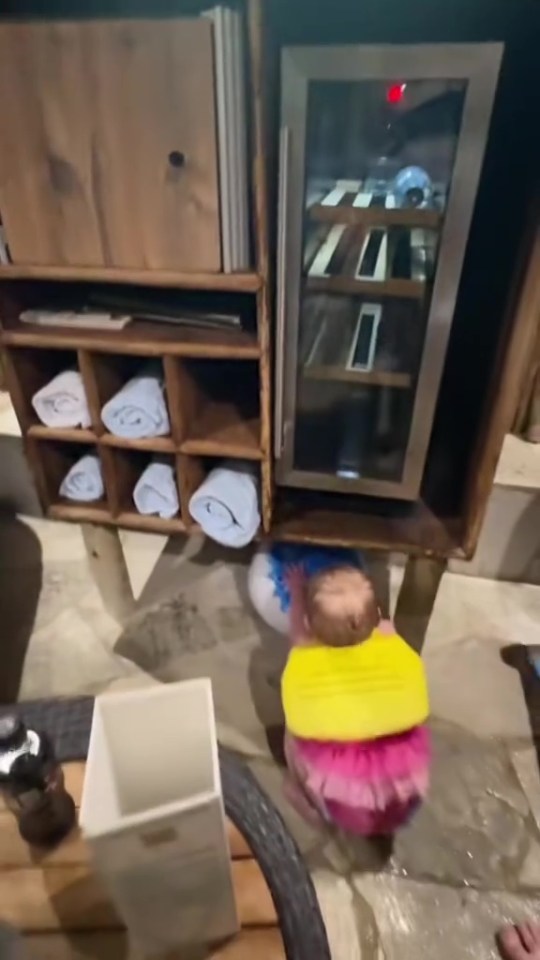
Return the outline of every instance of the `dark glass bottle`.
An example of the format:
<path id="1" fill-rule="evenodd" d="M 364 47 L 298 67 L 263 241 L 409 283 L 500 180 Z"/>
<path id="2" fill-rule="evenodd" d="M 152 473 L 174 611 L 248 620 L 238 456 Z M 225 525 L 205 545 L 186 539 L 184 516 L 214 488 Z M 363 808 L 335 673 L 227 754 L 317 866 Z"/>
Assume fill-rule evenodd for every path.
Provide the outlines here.
<path id="1" fill-rule="evenodd" d="M 46 734 L 27 728 L 21 720 L 13 715 L 0 716 L 0 786 L 8 807 L 17 817 L 20 833 L 27 842 L 34 845 L 51 846 L 62 840 L 74 825 L 76 818 L 75 803 L 65 789 L 63 771 L 55 756 L 51 742 Z"/>

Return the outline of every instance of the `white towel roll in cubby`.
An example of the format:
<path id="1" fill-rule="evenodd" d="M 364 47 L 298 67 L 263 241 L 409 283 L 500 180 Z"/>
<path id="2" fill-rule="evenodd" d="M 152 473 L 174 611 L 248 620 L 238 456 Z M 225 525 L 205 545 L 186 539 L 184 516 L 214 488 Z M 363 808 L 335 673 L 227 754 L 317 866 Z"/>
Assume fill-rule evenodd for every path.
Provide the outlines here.
<path id="1" fill-rule="evenodd" d="M 70 469 L 62 481 L 59 492 L 64 498 L 78 502 L 90 502 L 102 499 L 104 495 L 104 485 L 102 476 L 101 463 L 97 453 L 90 453 L 81 457 Z"/>
<path id="2" fill-rule="evenodd" d="M 162 369 L 160 363 L 150 363 L 143 366 L 137 375 L 127 382 L 102 408 L 101 418 L 109 433 L 123 438 L 134 439 L 163 436 L 170 433 L 169 417 L 165 399 L 165 390 Z"/>
<path id="3" fill-rule="evenodd" d="M 174 469 L 171 465 L 154 460 L 142 473 L 133 491 L 133 499 L 138 512 L 144 515 L 157 515 L 164 519 L 169 519 L 175 516 L 179 510 L 179 499 Z"/>
<path id="4" fill-rule="evenodd" d="M 189 513 L 208 536 L 223 545 L 238 548 L 246 545 L 253 540 L 260 526 L 260 517 L 258 501 L 258 479 L 254 465 L 233 460 L 229 460 L 212 470 L 191 498 L 189 504 Z"/>
<path id="5" fill-rule="evenodd" d="M 87 399 L 81 374 L 75 370 L 67 370 L 58 374 L 48 383 L 33 395 L 31 402 L 33 408 L 41 422 L 48 427 L 64 428 L 89 427 L 91 422 Z"/>

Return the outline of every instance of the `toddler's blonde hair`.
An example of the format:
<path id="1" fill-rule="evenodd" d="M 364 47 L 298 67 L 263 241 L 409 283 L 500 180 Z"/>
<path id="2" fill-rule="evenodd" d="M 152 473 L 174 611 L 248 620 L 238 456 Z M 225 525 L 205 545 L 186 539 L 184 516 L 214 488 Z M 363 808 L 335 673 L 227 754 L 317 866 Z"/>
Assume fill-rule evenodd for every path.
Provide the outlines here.
<path id="1" fill-rule="evenodd" d="M 351 566 L 341 566 L 315 575 L 308 580 L 306 592 L 306 611 L 310 628 L 315 638 L 321 642 L 334 646 L 344 646 L 358 643 L 368 638 L 379 622 L 379 613 L 372 584 L 360 570 Z"/>

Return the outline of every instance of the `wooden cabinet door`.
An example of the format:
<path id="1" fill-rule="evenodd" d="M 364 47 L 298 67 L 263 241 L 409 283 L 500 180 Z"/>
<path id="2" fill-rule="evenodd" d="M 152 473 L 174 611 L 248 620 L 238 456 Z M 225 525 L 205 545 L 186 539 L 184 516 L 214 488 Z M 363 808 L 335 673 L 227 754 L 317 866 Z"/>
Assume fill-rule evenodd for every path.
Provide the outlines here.
<path id="1" fill-rule="evenodd" d="M 211 22 L 201 19 L 5 23 L 0 25 L 0 210 L 13 260 L 17 263 L 217 271 L 221 269 L 217 155 Z"/>

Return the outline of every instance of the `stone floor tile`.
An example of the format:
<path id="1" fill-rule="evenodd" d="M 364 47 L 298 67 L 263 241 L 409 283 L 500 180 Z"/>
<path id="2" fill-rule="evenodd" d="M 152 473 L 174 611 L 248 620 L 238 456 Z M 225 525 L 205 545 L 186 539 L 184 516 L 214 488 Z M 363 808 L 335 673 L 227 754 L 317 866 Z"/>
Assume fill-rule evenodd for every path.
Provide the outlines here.
<path id="1" fill-rule="evenodd" d="M 392 869 L 420 879 L 438 880 L 453 885 L 467 883 L 489 887 L 517 887 L 520 868 L 530 845 L 532 820 L 527 800 L 514 773 L 506 747 L 497 741 L 481 738 L 454 725 L 434 720 L 431 725 L 433 756 L 430 789 L 425 803 L 409 825 L 397 833 L 391 863 Z"/>
<path id="2" fill-rule="evenodd" d="M 362 950 L 359 928 L 360 917 L 355 907 L 355 898 L 349 884 L 344 878 L 337 876 L 326 870 L 315 870 L 312 876 L 326 928 L 328 939 L 333 960 L 368 960 Z"/>
<path id="3" fill-rule="evenodd" d="M 495 934 L 501 925 L 540 917 L 540 900 L 502 892 L 480 892 L 465 888 L 460 889 L 383 875 L 364 874 L 353 877 L 353 886 L 373 911 L 385 960 L 433 960 L 438 957 L 447 960 L 494 960 L 499 957 L 495 943 Z"/>
<path id="4" fill-rule="evenodd" d="M 491 637 L 468 634 L 466 623 L 460 638 L 440 646 L 427 645 L 424 654 L 428 678 L 432 714 L 438 718 L 451 721 L 481 736 L 516 737 L 530 738 L 530 725 L 519 675 L 517 671 L 503 662 L 500 650 L 505 644 L 495 636 Z M 513 640 L 509 634 L 508 643 Z"/>

